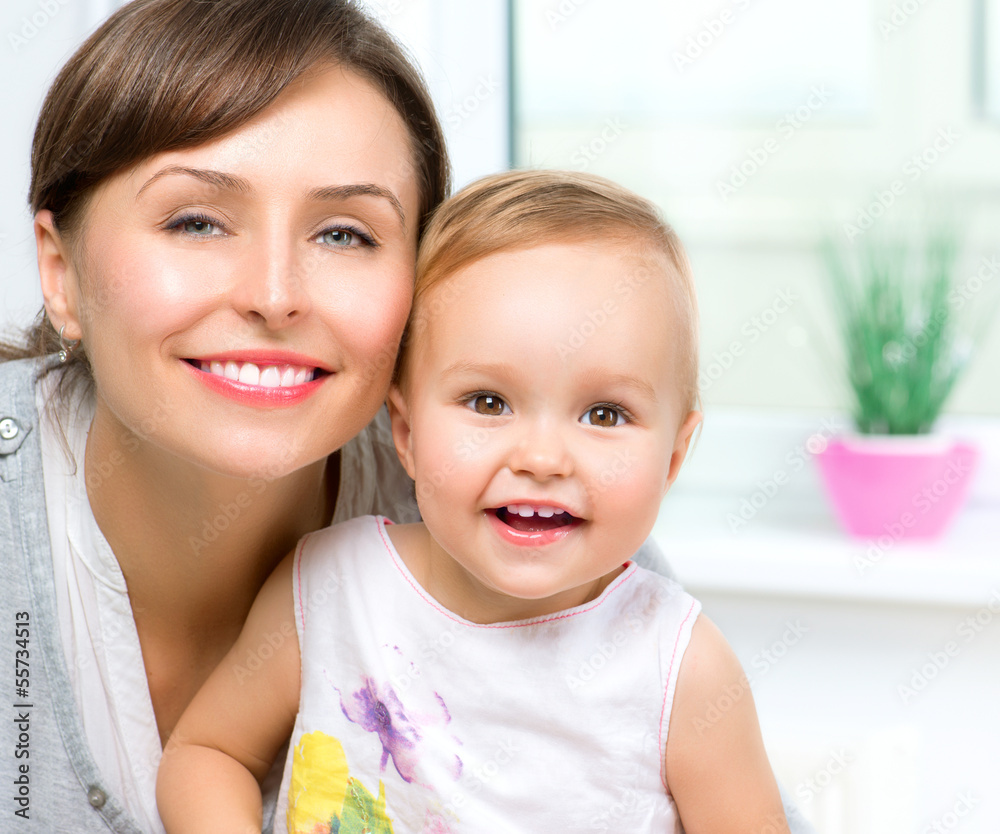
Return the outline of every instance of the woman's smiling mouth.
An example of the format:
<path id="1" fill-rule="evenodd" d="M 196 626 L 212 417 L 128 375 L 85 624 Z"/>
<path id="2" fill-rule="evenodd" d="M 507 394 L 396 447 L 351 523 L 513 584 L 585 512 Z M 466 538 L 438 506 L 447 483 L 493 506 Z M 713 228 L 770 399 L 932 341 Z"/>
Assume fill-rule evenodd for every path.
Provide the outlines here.
<path id="1" fill-rule="evenodd" d="M 260 365 L 251 362 L 221 361 L 208 361 L 200 360 L 199 365 L 201 371 L 250 385 L 257 385 L 270 388 L 300 385 L 310 381 L 316 376 L 317 369 L 305 366 L 285 364 L 279 365 Z"/>
<path id="2" fill-rule="evenodd" d="M 215 392 L 246 405 L 269 408 L 291 405 L 297 403 L 314 393 L 323 382 L 335 374 L 313 364 L 305 364 L 296 360 L 300 357 L 268 357 L 252 361 L 237 358 L 221 357 L 189 358 L 184 360 L 187 367 L 191 368 L 197 378 Z"/>

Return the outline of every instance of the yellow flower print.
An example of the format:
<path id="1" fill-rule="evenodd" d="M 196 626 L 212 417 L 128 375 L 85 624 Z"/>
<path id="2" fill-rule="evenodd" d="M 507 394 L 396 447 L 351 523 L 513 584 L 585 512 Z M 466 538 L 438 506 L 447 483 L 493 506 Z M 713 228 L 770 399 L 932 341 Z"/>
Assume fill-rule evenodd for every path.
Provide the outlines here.
<path id="1" fill-rule="evenodd" d="M 386 813 L 385 787 L 380 779 L 378 799 L 374 797 L 360 781 L 350 776 L 345 754 L 341 744 L 338 740 L 319 731 L 303 735 L 294 750 L 288 801 L 287 826 L 290 834 L 393 834 L 392 823 Z"/>

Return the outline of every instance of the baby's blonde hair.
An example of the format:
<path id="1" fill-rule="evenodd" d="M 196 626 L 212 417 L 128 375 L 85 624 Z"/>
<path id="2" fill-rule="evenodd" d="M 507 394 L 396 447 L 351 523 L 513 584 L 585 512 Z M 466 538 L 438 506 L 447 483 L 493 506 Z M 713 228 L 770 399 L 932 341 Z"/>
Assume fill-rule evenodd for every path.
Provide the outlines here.
<path id="1" fill-rule="evenodd" d="M 691 409 L 697 403 L 698 333 L 696 296 L 688 260 L 678 237 L 651 202 L 605 178 L 578 172 L 551 170 L 524 170 L 491 175 L 472 183 L 440 206 L 433 215 L 421 240 L 417 263 L 413 308 L 397 367 L 396 382 L 405 380 L 408 348 L 433 310 L 425 310 L 424 299 L 432 289 L 460 270 L 491 255 L 555 243 L 632 244 L 637 259 L 645 261 L 669 282 L 675 315 L 677 361 L 680 389 Z M 667 268 L 663 270 L 661 258 L 666 258 Z"/>

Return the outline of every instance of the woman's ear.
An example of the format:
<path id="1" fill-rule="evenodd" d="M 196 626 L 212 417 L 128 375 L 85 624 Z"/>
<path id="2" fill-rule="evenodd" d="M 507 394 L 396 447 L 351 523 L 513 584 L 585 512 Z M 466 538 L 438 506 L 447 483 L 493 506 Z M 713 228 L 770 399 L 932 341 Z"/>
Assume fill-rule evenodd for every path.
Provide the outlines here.
<path id="1" fill-rule="evenodd" d="M 700 411 L 692 410 L 687 415 L 678 430 L 670 460 L 666 484 L 664 491 L 665 496 L 677 477 L 686 457 L 689 446 L 695 431 L 702 422 L 703 416 Z"/>
<path id="2" fill-rule="evenodd" d="M 388 392 L 387 407 L 389 412 L 393 439 L 397 454 L 401 463 L 411 479 L 415 479 L 415 468 L 413 464 L 412 440 L 407 403 L 401 389 L 394 383 Z"/>
<path id="3" fill-rule="evenodd" d="M 42 210 L 36 214 L 34 221 L 38 266 L 45 308 L 49 319 L 55 329 L 65 328 L 64 335 L 67 340 L 77 340 L 83 337 L 78 304 L 79 298 L 77 275 L 70 256 L 69 245 L 57 228 L 51 210 Z"/>

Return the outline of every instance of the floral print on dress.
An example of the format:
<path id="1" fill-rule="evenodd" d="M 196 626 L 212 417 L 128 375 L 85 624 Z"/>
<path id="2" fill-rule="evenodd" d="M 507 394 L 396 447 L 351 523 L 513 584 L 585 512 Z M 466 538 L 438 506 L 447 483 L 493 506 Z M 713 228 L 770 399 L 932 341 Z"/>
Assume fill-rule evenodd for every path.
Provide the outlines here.
<path id="1" fill-rule="evenodd" d="M 341 709 L 348 719 L 364 729 L 377 735 L 382 747 L 380 768 L 384 771 L 390 757 L 397 772 L 406 782 L 419 784 L 417 773 L 420 766 L 425 765 L 424 759 L 433 759 L 436 766 L 442 767 L 456 780 L 462 771 L 462 760 L 449 749 L 459 742 L 450 736 L 443 753 L 435 742 L 440 740 L 440 735 L 432 731 L 452 721 L 443 699 L 436 692 L 427 703 L 427 708 L 417 713 L 410 709 L 409 715 L 390 683 L 379 686 L 372 678 L 365 677 L 360 688 L 346 698 L 341 692 Z M 435 735 L 435 741 L 428 738 L 428 734 Z"/>
<path id="2" fill-rule="evenodd" d="M 319 731 L 304 734 L 294 749 L 286 819 L 289 834 L 394 834 L 392 823 L 386 811 L 385 786 L 380 780 L 377 799 L 357 778 L 351 777 L 342 745 L 338 740 Z"/>

